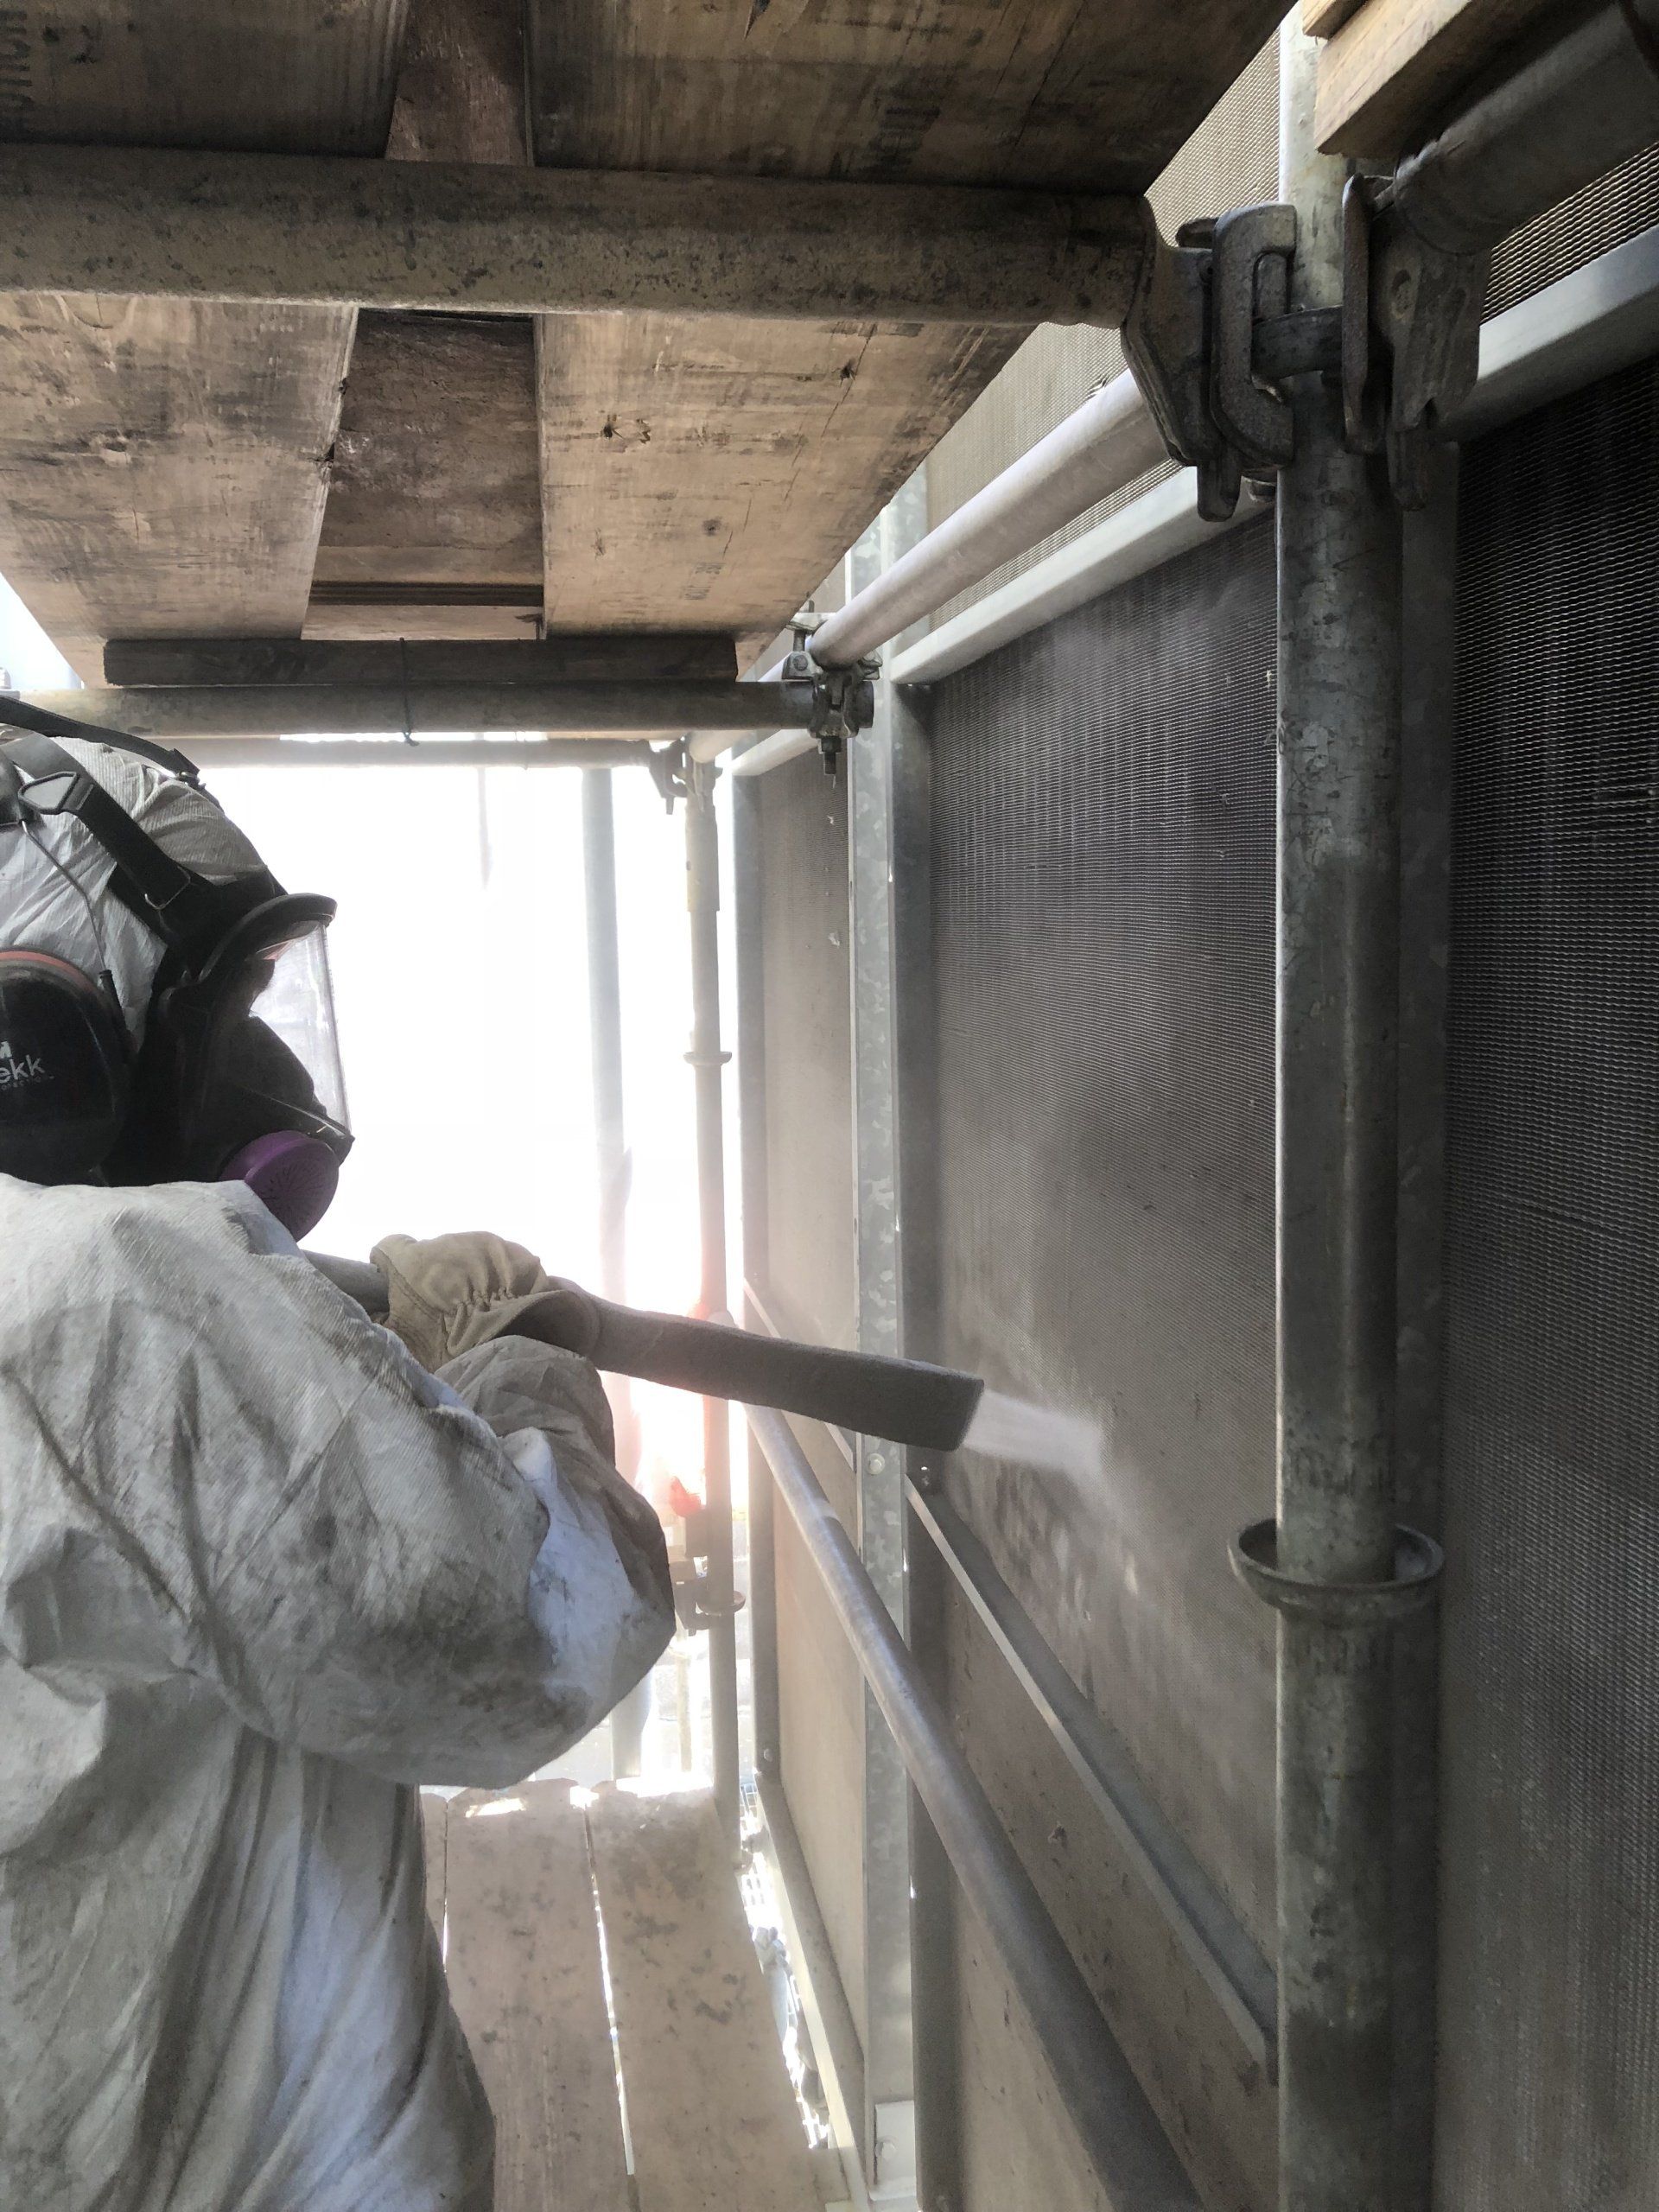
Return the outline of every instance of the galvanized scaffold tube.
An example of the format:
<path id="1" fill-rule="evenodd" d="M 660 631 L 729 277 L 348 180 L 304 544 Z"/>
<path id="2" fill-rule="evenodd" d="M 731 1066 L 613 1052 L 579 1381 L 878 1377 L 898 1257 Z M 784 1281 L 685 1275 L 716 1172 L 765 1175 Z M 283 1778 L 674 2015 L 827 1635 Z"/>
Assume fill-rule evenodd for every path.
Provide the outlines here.
<path id="1" fill-rule="evenodd" d="M 1276 1522 L 1240 1538 L 1240 1570 L 1278 1610 L 1278 1880 L 1281 2195 L 1282 2212 L 1392 2212 L 1392 1642 L 1398 1608 L 1395 1430 L 1400 845 L 1400 529 L 1383 467 L 1345 448 L 1340 391 L 1316 372 L 1290 378 L 1296 458 L 1280 475 L 1278 501 L 1277 1128 L 1278 1484 Z M 1313 129 L 1314 48 L 1292 20 L 1281 35 L 1281 191 L 1300 219 L 1291 307 L 1327 310 L 1341 304 L 1343 164 L 1318 155 Z"/>
<path id="2" fill-rule="evenodd" d="M 629 1165 L 626 1133 L 613 779 L 608 767 L 585 770 L 582 779 L 582 817 L 590 1039 L 597 1183 L 599 1287 L 605 1299 L 621 1302 L 626 1296 L 626 1217 Z M 651 1702 L 648 1680 L 636 1686 L 613 1710 L 610 1723 L 613 1772 L 619 1777 L 639 1774 L 644 1729 Z M 618 1466 L 631 1481 L 637 1478 L 639 1439 L 626 1378 L 613 1377 L 610 1388 L 616 1421 Z"/>
<path id="3" fill-rule="evenodd" d="M 722 1071 L 729 1056 L 721 1046 L 719 941 L 720 868 L 715 794 L 717 771 L 709 765 L 692 767 L 686 801 L 686 849 L 693 1019 L 690 1058 L 695 1075 L 701 1255 L 700 1310 L 709 1319 L 724 1316 L 728 1304 Z M 714 1780 L 716 1804 L 728 1839 L 735 1848 L 739 1834 L 740 1783 L 729 1405 L 712 1395 L 703 1399 L 704 1473 L 708 1551 L 702 1605 L 708 1621 Z"/>

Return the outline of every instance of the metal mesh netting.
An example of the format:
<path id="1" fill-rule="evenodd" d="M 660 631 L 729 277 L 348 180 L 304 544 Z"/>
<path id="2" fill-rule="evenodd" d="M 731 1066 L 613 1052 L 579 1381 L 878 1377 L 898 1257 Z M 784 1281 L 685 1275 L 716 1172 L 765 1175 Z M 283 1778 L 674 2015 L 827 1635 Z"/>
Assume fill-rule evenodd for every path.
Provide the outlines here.
<path id="1" fill-rule="evenodd" d="M 1496 251 L 1484 308 L 1489 318 L 1588 264 L 1597 257 L 1659 222 L 1659 145 L 1641 152 L 1512 234 Z"/>
<path id="2" fill-rule="evenodd" d="M 1056 1473 L 959 1454 L 953 1479 L 958 1501 L 1054 1649 L 1127 1743 L 1148 1784 L 1262 1941 L 1272 1929 L 1272 1624 L 1229 1574 L 1227 1541 L 1243 1521 L 1271 1509 L 1274 1436 L 1272 1126 L 1274 575 L 1271 530 L 1255 524 L 1198 550 L 944 682 L 933 693 L 943 1357 L 1096 1430 L 1098 1464 Z"/>
<path id="3" fill-rule="evenodd" d="M 1556 404 L 1471 448 L 1464 464 L 1449 1094 L 1448 1302 L 1440 2202 L 1466 2212 L 1648 2212 L 1659 2200 L 1659 365 L 1647 364 Z"/>

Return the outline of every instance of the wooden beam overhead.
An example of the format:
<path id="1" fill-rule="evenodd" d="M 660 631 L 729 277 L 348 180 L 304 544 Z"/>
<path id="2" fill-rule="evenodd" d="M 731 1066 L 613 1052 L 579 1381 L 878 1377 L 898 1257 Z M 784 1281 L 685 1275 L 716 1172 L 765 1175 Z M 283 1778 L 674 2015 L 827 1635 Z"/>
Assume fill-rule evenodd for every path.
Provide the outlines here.
<path id="1" fill-rule="evenodd" d="M 155 639 L 111 642 L 104 651 L 104 676 L 110 686 L 289 686 L 295 684 L 428 684 L 540 685 L 611 680 L 682 679 L 729 682 L 737 675 L 735 648 L 730 636 L 696 633 L 562 635 L 538 643 L 442 642 L 315 642 L 279 639 Z"/>
<path id="2" fill-rule="evenodd" d="M 1144 192 L 1272 31 L 1284 0 L 908 0 L 877 6 L 866 0 L 741 0 L 726 7 L 669 0 L 529 0 L 534 143 L 537 161 L 561 167 L 880 178 Z"/>
<path id="3" fill-rule="evenodd" d="M 540 636 L 543 594 L 540 583 L 528 586 L 407 584 L 389 581 L 378 583 L 314 584 L 301 635 L 314 641 L 412 641 L 416 640 L 531 641 Z"/>
<path id="4" fill-rule="evenodd" d="M 0 83 L 0 137 L 99 143 L 379 155 L 385 144 L 410 0 L 259 0 L 257 7 L 216 0 L 15 0 L 3 10 L 7 65 Z"/>
<path id="5" fill-rule="evenodd" d="M 98 652 L 105 635 L 225 626 L 238 632 L 297 632 L 305 614 L 340 399 L 355 317 L 350 309 L 280 309 L 72 296 L 0 299 L 0 568 L 79 674 L 96 680 Z"/>
<path id="6" fill-rule="evenodd" d="M 806 726 L 810 717 L 810 692 L 780 683 L 648 679 L 530 683 L 303 683 L 250 686 L 158 686 L 58 691 L 29 695 L 29 702 L 57 715 L 134 735 L 182 739 L 245 736 L 457 734 L 512 732 L 674 736 L 702 729 L 742 732 Z"/>
<path id="7" fill-rule="evenodd" d="M 1012 350 L 1019 334 L 829 321 L 806 326 L 652 316 L 545 318 L 539 328 L 543 474 L 548 552 L 544 617 L 550 626 L 581 628 L 690 621 L 734 632 L 773 629 L 796 607 Z"/>
<path id="8" fill-rule="evenodd" d="M 303 307 L 124 297 L 98 285 L 17 291 L 0 303 L 0 568 L 81 673 L 96 678 L 100 643 L 111 632 L 296 630 L 305 613 L 343 379 L 356 319 L 349 302 Z M 257 9 L 196 0 L 19 0 L 5 10 L 6 67 L 0 78 L 0 137 L 363 156 L 385 146 L 408 0 L 261 0 Z"/>
<path id="9" fill-rule="evenodd" d="M 48 145 L 0 148 L 0 291 L 86 290 L 152 298 L 341 304 L 497 314 L 664 311 L 783 320 L 845 318 L 1027 326 L 1036 321 L 1121 323 L 1137 282 L 1148 238 L 1145 203 L 1131 195 L 573 171 Z"/>
<path id="10" fill-rule="evenodd" d="M 1327 152 L 1392 161 L 1431 133 L 1456 94 L 1541 21 L 1560 12 L 1560 0 L 1367 0 L 1336 26 L 1319 59 L 1316 127 L 1321 148 Z"/>
<path id="11" fill-rule="evenodd" d="M 542 552 L 533 328 L 529 320 L 369 314 L 360 315 L 332 460 L 328 499 L 315 572 L 318 591 L 372 588 L 531 591 L 539 612 Z"/>

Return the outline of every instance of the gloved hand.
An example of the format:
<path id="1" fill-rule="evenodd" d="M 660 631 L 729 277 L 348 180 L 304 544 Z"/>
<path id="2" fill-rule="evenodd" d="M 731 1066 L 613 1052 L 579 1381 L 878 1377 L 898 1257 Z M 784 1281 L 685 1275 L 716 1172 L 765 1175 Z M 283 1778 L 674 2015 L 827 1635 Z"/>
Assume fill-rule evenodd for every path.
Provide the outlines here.
<path id="1" fill-rule="evenodd" d="M 529 1250 L 489 1233 L 474 1232 L 421 1240 L 394 1235 L 376 1246 L 371 1259 L 387 1281 L 387 1324 L 422 1364 L 442 1377 L 504 1440 L 538 1431 L 552 1446 L 559 1491 L 532 1477 L 553 1530 L 531 1579 L 531 1615 L 555 1642 L 569 1638 L 572 1593 L 559 1568 L 558 1553 L 583 1515 L 601 1514 L 621 1573 L 616 1594 L 626 1598 L 611 1680 L 599 1703 L 602 1712 L 638 1680 L 660 1653 L 673 1620 L 672 1587 L 661 1525 L 651 1504 L 615 1471 L 612 1416 L 600 1374 L 588 1359 L 556 1344 L 559 1311 L 580 1325 L 586 1295 L 550 1278 Z"/>
<path id="2" fill-rule="evenodd" d="M 467 1232 L 419 1240 L 395 1234 L 375 1246 L 371 1262 L 385 1276 L 389 1295 L 387 1325 L 429 1370 L 480 1344 L 506 1334 L 524 1334 L 551 1341 L 547 1327 L 531 1325 L 562 1287 L 526 1249 L 487 1232 Z"/>

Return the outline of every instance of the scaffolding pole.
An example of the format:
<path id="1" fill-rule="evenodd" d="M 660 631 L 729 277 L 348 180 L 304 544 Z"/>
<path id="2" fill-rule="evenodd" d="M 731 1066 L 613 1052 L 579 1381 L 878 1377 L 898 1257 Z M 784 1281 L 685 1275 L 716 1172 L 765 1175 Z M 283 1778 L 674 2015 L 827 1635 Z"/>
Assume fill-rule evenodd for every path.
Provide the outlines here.
<path id="1" fill-rule="evenodd" d="M 608 768 L 594 768 L 582 773 L 582 807 L 590 1039 L 598 1197 L 598 1258 L 600 1292 L 605 1298 L 620 1302 L 626 1297 L 626 1217 L 630 1165 L 626 1136 L 613 778 Z M 652 1692 L 647 1676 L 613 1708 L 610 1722 L 613 1775 L 619 1777 L 638 1777 Z M 617 1465 L 630 1482 L 638 1480 L 639 1431 L 627 1380 L 617 1376 L 608 1386 L 616 1421 Z"/>
<path id="2" fill-rule="evenodd" d="M 721 1045 L 719 950 L 720 872 L 715 769 L 704 764 L 692 768 L 686 798 L 687 888 L 690 910 L 693 1026 L 690 1060 L 695 1073 L 701 1249 L 700 1310 L 708 1319 L 722 1319 L 728 1309 L 722 1071 L 729 1057 Z M 707 1556 L 700 1605 L 709 1632 L 712 1745 L 715 1801 L 728 1839 L 735 1851 L 740 1835 L 740 1781 L 729 1405 L 722 1398 L 704 1397 L 703 1422 Z"/>
<path id="3" fill-rule="evenodd" d="M 1395 1446 L 1400 817 L 1400 531 L 1384 468 L 1345 447 L 1340 391 L 1315 371 L 1287 379 L 1295 421 L 1295 460 L 1281 473 L 1278 501 L 1278 748 L 1276 1082 L 1278 1481 L 1276 1523 L 1247 1531 L 1239 1544 L 1253 1586 L 1278 1607 L 1278 1878 L 1281 2208 L 1290 2212 L 1393 2212 L 1392 1642 L 1396 1541 Z M 1316 47 L 1291 20 L 1281 41 L 1281 196 L 1296 208 L 1300 237 L 1290 282 L 1292 309 L 1331 310 L 1342 302 L 1342 163 L 1319 156 L 1313 130 Z"/>

